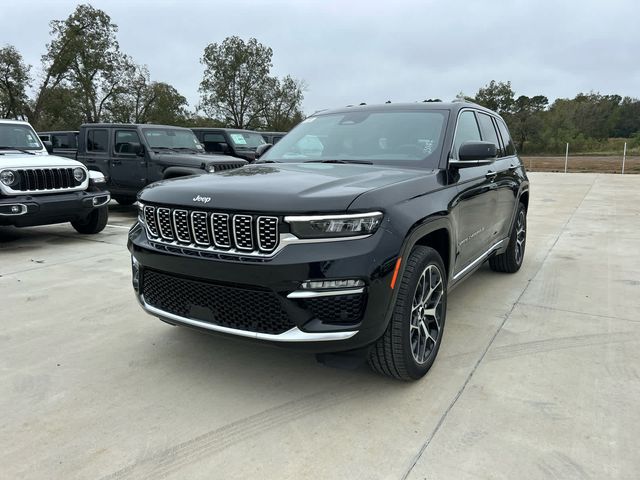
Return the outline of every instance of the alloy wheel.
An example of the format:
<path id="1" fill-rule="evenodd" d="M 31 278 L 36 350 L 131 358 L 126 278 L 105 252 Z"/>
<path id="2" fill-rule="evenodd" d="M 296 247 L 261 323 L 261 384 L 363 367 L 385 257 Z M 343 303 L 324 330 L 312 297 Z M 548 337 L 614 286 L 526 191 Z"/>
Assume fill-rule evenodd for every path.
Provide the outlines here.
<path id="1" fill-rule="evenodd" d="M 442 322 L 444 286 L 442 273 L 436 265 L 430 264 L 423 271 L 417 284 L 412 303 L 410 327 L 410 343 L 413 357 L 417 363 L 422 364 L 426 362 L 434 350 L 442 331 Z"/>
<path id="2" fill-rule="evenodd" d="M 515 259 L 518 266 L 522 262 L 523 256 L 526 237 L 526 219 L 524 210 L 521 210 L 518 215 L 516 226 L 516 234 L 515 255 Z"/>

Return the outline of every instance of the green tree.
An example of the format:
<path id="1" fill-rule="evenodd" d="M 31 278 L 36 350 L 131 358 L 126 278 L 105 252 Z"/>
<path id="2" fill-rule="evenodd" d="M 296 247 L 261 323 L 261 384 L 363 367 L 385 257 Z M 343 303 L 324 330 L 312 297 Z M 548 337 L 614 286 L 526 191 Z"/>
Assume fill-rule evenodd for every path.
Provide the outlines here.
<path id="1" fill-rule="evenodd" d="M 201 107 L 205 114 L 222 122 L 230 127 L 241 128 L 257 128 L 261 127 L 278 128 L 285 128 L 292 125 L 302 116 L 301 109 L 304 85 L 290 76 L 279 79 L 269 76 L 272 65 L 272 49 L 259 43 L 254 37 L 245 42 L 237 36 L 227 37 L 221 44 L 210 44 L 205 49 L 201 62 L 205 67 L 203 78 L 199 89 L 201 96 Z"/>
<path id="2" fill-rule="evenodd" d="M 24 117 L 27 112 L 28 99 L 26 91 L 30 84 L 30 66 L 25 64 L 21 55 L 15 46 L 7 45 L 0 49 L 0 117 L 5 118 L 19 118 Z"/>
<path id="3" fill-rule="evenodd" d="M 74 12 L 65 20 L 54 20 L 50 23 L 52 39 L 42 60 L 43 66 L 43 79 L 39 86 L 31 116 L 34 123 L 38 124 L 43 110 L 47 108 L 46 101 L 51 99 L 48 91 L 62 85 L 78 93 L 82 103 L 85 122 L 99 122 L 107 102 L 122 90 L 123 84 L 130 70 L 134 68 L 130 59 L 121 53 L 116 37 L 117 27 L 105 12 L 87 4 L 77 5 Z"/>
<path id="4" fill-rule="evenodd" d="M 511 82 L 497 82 L 493 79 L 489 84 L 479 89 L 473 101 L 502 115 L 508 114 L 512 112 L 514 107 L 514 98 L 515 94 L 511 86 Z"/>
<path id="5" fill-rule="evenodd" d="M 513 113 L 506 118 L 509 125 L 511 134 L 516 142 L 520 152 L 525 152 L 525 142 L 533 138 L 538 139 L 543 126 L 543 113 L 548 105 L 548 100 L 546 96 L 538 95 L 531 97 L 521 95 L 514 101 L 513 108 Z"/>

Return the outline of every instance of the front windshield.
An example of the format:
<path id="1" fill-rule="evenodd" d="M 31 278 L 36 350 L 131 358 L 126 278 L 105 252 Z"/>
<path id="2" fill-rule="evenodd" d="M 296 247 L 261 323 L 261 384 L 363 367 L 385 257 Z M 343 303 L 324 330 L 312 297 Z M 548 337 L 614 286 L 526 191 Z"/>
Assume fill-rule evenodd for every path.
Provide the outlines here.
<path id="1" fill-rule="evenodd" d="M 258 133 L 244 132 L 234 132 L 229 134 L 233 143 L 236 148 L 243 149 L 249 148 L 254 150 L 260 145 L 266 143 L 262 136 Z"/>
<path id="2" fill-rule="evenodd" d="M 22 124 L 0 123 L 0 148 L 13 148 L 21 150 L 42 150 L 43 147 L 37 135 L 29 125 Z"/>
<path id="3" fill-rule="evenodd" d="M 400 110 L 360 111 L 312 116 L 306 119 L 277 143 L 259 161 L 292 162 L 321 161 L 365 161 L 374 163 L 414 165 L 431 157 L 435 166 L 443 140 L 447 112 L 443 110 Z"/>
<path id="4" fill-rule="evenodd" d="M 145 138 L 150 148 L 155 149 L 170 149 L 174 150 L 187 149 L 195 151 L 201 151 L 204 149 L 193 132 L 189 130 L 175 129 L 145 128 L 143 130 Z"/>

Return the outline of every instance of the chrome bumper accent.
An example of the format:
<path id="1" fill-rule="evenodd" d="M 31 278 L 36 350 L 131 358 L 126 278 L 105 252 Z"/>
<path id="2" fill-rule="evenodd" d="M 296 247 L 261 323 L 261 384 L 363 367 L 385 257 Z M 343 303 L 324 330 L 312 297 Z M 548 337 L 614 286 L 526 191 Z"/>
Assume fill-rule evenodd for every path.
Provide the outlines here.
<path id="1" fill-rule="evenodd" d="M 508 239 L 503 239 L 493 244 L 493 245 L 486 251 L 481 255 L 470 263 L 459 272 L 453 276 L 453 280 L 456 280 L 483 261 L 485 261 L 492 252 L 500 247 L 503 242 Z"/>
<path id="2" fill-rule="evenodd" d="M 19 203 L 15 204 L 3 205 L 3 207 L 13 207 L 15 206 L 20 207 L 20 211 L 15 213 L 0 213 L 0 216 L 17 216 L 26 214 L 28 210 L 27 206 L 23 204 Z"/>
<path id="3" fill-rule="evenodd" d="M 291 293 L 287 295 L 287 298 L 298 299 L 312 298 L 343 295 L 362 294 L 364 291 L 364 286 L 359 288 L 355 288 L 336 290 L 298 290 Z"/>
<path id="4" fill-rule="evenodd" d="M 183 317 L 169 313 L 147 304 L 141 294 L 138 298 L 144 310 L 153 315 L 173 320 L 180 323 L 197 327 L 213 331 L 261 340 L 281 342 L 309 342 L 346 340 L 356 335 L 359 331 L 328 332 L 308 333 L 302 331 L 296 327 L 277 335 L 246 331 L 221 326 L 193 319 Z"/>

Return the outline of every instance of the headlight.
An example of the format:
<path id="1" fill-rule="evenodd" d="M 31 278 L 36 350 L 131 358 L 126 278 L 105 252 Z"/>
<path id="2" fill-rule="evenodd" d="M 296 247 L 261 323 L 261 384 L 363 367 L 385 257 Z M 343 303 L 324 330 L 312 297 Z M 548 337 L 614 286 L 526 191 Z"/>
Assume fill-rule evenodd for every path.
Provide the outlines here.
<path id="1" fill-rule="evenodd" d="M 216 171 L 216 166 L 213 164 L 208 164 L 205 169 L 208 173 L 212 173 Z"/>
<path id="2" fill-rule="evenodd" d="M 326 216 L 291 216 L 285 217 L 285 221 L 291 225 L 291 230 L 293 234 L 300 238 L 322 238 L 345 237 L 369 235 L 373 234 L 378 228 L 384 215 L 380 212 L 370 212 L 361 214 Z"/>
<path id="3" fill-rule="evenodd" d="M 0 182 L 5 185 L 10 187 L 18 183 L 18 172 L 11 170 L 2 170 L 0 173 Z"/>
<path id="4" fill-rule="evenodd" d="M 80 167 L 76 167 L 75 169 L 74 167 L 73 174 L 75 179 L 78 183 L 82 183 L 86 178 L 86 174 L 84 169 Z"/>

